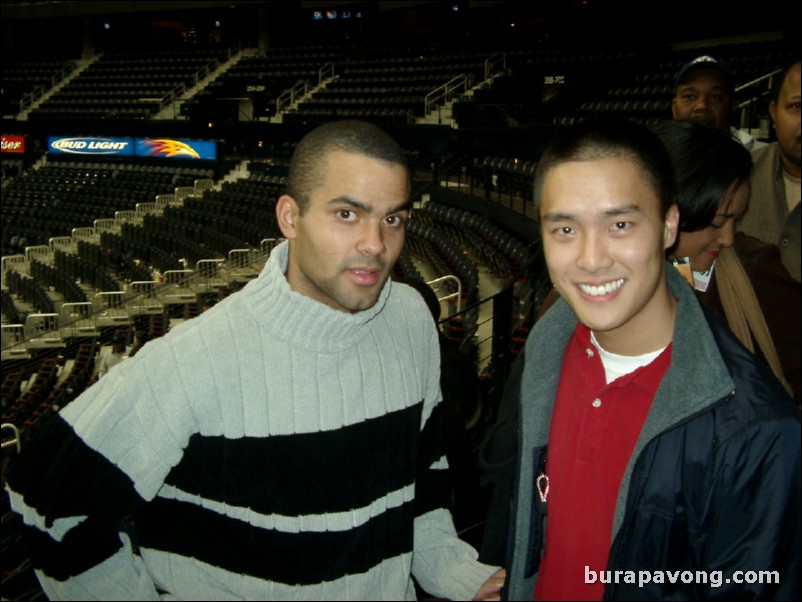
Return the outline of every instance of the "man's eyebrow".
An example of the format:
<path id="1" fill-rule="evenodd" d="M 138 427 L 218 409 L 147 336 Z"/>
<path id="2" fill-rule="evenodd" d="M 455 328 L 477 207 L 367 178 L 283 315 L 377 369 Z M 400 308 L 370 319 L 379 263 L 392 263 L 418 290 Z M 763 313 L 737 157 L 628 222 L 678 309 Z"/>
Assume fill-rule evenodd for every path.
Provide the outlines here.
<path id="1" fill-rule="evenodd" d="M 602 220 L 607 218 L 614 217 L 636 213 L 641 213 L 642 211 L 638 205 L 630 204 L 612 208 L 602 212 L 597 216 Z M 544 215 L 542 219 L 545 221 L 553 222 L 564 221 L 578 221 L 576 214 L 557 212 L 551 212 Z"/>
<path id="2" fill-rule="evenodd" d="M 685 91 L 696 91 L 701 87 L 697 84 L 684 84 L 677 87 L 678 92 Z M 727 86 L 722 84 L 716 84 L 710 87 L 710 91 L 723 91 L 728 92 Z"/>
<path id="3" fill-rule="evenodd" d="M 542 216 L 543 221 L 555 222 L 562 221 L 574 221 L 577 219 L 573 214 L 556 212 L 549 212 Z"/>
<path id="4" fill-rule="evenodd" d="M 602 212 L 601 217 L 613 217 L 635 213 L 641 213 L 642 211 L 641 206 L 634 204 L 630 204 L 628 205 L 624 205 L 619 207 L 615 207 Z"/>
<path id="5" fill-rule="evenodd" d="M 363 212 L 369 214 L 373 213 L 374 209 L 373 205 L 368 204 L 358 199 L 345 195 L 333 198 L 328 203 L 328 205 L 333 205 L 344 204 L 350 206 Z M 387 213 L 387 215 L 403 211 L 407 211 L 412 209 L 412 200 L 407 200 L 402 203 L 390 209 Z"/>

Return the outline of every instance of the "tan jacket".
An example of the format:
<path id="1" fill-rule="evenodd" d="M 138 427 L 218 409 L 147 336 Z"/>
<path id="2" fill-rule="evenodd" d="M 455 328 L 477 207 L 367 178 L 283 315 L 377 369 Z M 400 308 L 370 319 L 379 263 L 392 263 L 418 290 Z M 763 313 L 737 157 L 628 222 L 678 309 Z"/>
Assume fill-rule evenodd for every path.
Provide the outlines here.
<path id="1" fill-rule="evenodd" d="M 740 223 L 739 230 L 749 235 L 778 246 L 783 263 L 793 278 L 800 281 L 800 259 L 801 237 L 800 205 L 796 206 L 790 213 L 787 206 L 778 143 L 774 142 L 766 147 L 760 148 L 752 153 L 754 163 L 750 179 L 751 191 L 750 206 Z"/>

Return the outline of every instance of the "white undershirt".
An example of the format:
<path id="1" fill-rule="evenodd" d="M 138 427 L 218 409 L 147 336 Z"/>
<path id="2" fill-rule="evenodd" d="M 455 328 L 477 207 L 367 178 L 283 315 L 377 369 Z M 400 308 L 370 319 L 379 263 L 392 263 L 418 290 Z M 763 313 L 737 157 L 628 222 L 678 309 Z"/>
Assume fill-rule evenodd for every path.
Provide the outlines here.
<path id="1" fill-rule="evenodd" d="M 783 176 L 786 195 L 786 200 L 788 207 L 790 213 L 800 201 L 801 191 L 802 188 L 800 184 L 802 180 L 799 178 L 795 178 L 791 176 L 783 170 Z"/>
<path id="2" fill-rule="evenodd" d="M 593 332 L 591 330 L 591 342 L 598 350 L 605 372 L 607 385 L 620 377 L 632 372 L 641 367 L 649 364 L 653 361 L 664 351 L 666 347 L 659 350 L 641 355 L 633 356 L 625 356 L 609 352 L 603 349 L 596 339 Z"/>

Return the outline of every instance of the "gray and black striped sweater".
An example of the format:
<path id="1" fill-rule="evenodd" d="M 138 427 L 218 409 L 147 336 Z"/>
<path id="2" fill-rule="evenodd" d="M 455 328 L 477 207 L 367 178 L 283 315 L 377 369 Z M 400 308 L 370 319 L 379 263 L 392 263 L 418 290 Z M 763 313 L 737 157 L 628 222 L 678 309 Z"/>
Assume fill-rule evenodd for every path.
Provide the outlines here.
<path id="1" fill-rule="evenodd" d="M 342 313 L 291 291 L 286 281 L 287 243 L 275 248 L 260 277 L 204 314 L 185 323 L 117 367 L 64 409 L 14 462 L 6 480 L 13 509 L 22 515 L 37 573 L 50 599 L 172 599 L 415 600 L 412 574 L 430 595 L 468 600 L 495 568 L 478 563 L 474 549 L 457 539 L 445 498 L 445 462 L 441 437 L 438 344 L 430 313 L 415 290 L 389 281 L 374 308 L 353 314 Z"/>

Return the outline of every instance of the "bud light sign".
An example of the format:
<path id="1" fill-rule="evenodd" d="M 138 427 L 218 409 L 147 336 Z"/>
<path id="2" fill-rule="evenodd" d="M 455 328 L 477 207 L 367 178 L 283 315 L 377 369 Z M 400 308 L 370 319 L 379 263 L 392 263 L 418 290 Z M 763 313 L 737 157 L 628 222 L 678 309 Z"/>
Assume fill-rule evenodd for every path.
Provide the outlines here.
<path id="1" fill-rule="evenodd" d="M 48 137 L 48 149 L 49 153 L 66 154 L 114 156 L 132 156 L 134 148 L 133 140 L 129 138 L 74 137 Z"/>

